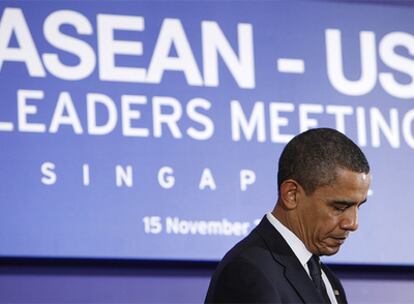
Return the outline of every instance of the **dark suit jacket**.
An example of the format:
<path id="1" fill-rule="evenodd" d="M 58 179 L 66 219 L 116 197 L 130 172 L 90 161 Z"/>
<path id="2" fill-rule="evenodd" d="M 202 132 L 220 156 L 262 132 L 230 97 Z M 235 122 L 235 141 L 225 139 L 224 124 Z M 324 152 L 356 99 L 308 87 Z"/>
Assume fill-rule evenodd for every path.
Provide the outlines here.
<path id="1" fill-rule="evenodd" d="M 323 301 L 305 270 L 287 243 L 265 216 L 260 223 L 251 233 L 228 252 L 218 266 L 211 280 L 205 301 L 207 303 L 244 303 L 253 302 L 282 303 L 322 303 Z M 323 265 L 323 269 L 333 288 L 338 303 L 347 303 L 345 293 L 340 282 L 328 268 Z"/>

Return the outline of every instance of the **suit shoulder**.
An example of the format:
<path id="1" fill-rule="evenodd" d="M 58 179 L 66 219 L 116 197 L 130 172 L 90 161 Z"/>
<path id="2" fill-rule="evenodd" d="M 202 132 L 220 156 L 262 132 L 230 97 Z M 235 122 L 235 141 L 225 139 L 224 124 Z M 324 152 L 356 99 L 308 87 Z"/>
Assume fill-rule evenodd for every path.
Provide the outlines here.
<path id="1" fill-rule="evenodd" d="M 218 265 L 216 270 L 212 277 L 207 295 L 206 302 L 212 303 L 225 302 L 279 302 L 279 297 L 278 292 L 275 288 L 274 283 L 274 274 L 281 274 L 283 270 L 279 268 L 273 259 L 271 253 L 263 240 L 258 234 L 253 231 L 250 235 L 234 246 L 224 257 Z"/>
<path id="2" fill-rule="evenodd" d="M 210 284 L 206 298 L 206 303 L 238 302 L 242 303 L 249 302 L 278 302 L 278 298 L 277 291 L 273 288 L 272 283 L 260 267 L 252 260 L 243 256 L 237 256 L 220 265 L 213 277 Z"/>

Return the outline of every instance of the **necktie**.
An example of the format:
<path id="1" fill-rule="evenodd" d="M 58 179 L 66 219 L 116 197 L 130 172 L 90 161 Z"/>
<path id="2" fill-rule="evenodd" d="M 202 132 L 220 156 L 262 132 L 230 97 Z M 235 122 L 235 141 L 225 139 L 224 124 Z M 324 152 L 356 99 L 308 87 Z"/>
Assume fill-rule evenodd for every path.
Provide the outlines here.
<path id="1" fill-rule="evenodd" d="M 323 281 L 319 258 L 315 255 L 313 255 L 309 260 L 307 264 L 309 269 L 312 280 L 322 298 L 324 299 L 324 303 L 331 303 L 328 296 L 325 285 Z"/>

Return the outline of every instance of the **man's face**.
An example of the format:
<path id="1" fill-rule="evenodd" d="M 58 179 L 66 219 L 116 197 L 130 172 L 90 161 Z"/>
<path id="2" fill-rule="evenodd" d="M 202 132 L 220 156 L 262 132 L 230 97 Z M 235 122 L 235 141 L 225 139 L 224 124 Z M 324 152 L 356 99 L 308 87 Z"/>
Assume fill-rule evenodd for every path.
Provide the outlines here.
<path id="1" fill-rule="evenodd" d="M 312 194 L 307 195 L 302 191 L 298 201 L 297 212 L 299 227 L 299 236 L 305 244 L 308 250 L 317 255 L 331 255 L 337 253 L 340 247 L 348 236 L 350 231 L 355 231 L 358 227 L 358 209 L 366 200 L 371 178 L 370 174 L 358 173 L 344 169 L 337 169 L 337 177 L 332 185 L 318 187 Z"/>

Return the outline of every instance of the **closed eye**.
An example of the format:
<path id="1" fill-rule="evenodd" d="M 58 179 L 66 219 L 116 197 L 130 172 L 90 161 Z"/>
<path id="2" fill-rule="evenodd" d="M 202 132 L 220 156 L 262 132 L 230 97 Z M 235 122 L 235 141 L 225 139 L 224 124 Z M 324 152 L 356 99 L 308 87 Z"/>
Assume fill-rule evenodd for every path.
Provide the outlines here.
<path id="1" fill-rule="evenodd" d="M 354 202 L 342 201 L 334 201 L 333 200 L 332 205 L 335 211 L 343 212 L 349 208 L 356 205 L 358 209 L 362 204 L 363 204 L 366 202 L 366 198 L 365 200 L 358 204 Z"/>
<path id="2" fill-rule="evenodd" d="M 340 211 L 342 212 L 346 210 L 346 209 L 350 207 L 348 206 L 341 205 L 341 206 L 334 205 L 333 207 L 336 211 Z"/>
<path id="3" fill-rule="evenodd" d="M 342 201 L 335 201 L 331 203 L 333 207 L 336 211 L 340 211 L 342 212 L 354 205 L 356 204 L 352 202 Z"/>

